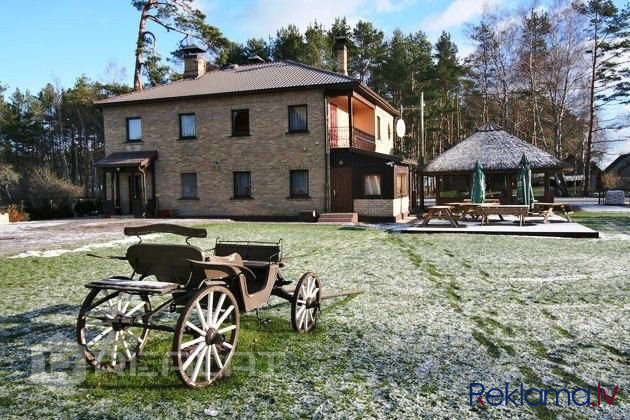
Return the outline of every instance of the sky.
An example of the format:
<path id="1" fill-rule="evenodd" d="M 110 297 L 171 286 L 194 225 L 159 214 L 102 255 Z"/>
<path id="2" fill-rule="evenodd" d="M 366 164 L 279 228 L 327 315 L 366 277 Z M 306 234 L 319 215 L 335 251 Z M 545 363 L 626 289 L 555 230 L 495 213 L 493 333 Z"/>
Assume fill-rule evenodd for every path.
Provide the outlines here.
<path id="1" fill-rule="evenodd" d="M 131 84 L 134 64 L 134 47 L 138 24 L 139 14 L 129 0 L 8 0 L 3 3 L 0 15 L 0 84 L 8 86 L 10 92 L 17 88 L 36 92 L 49 82 L 65 87 L 71 86 L 76 78 L 84 74 L 95 80 L 106 81 L 114 79 Z M 338 16 L 346 16 L 351 25 L 362 19 L 371 21 L 389 35 L 397 27 L 407 33 L 423 30 L 433 42 L 443 30 L 450 32 L 460 51 L 462 58 L 472 51 L 472 44 L 467 40 L 466 26 L 477 22 L 485 7 L 495 8 L 499 7 L 516 8 L 523 2 L 511 0 L 195 0 L 196 6 L 206 14 L 208 22 L 220 28 L 229 39 L 241 43 L 252 37 L 269 38 L 280 27 L 293 23 L 303 29 L 314 20 L 327 26 Z M 158 38 L 157 49 L 166 57 L 174 48 L 180 37 L 157 30 Z M 630 140 L 622 144 L 615 144 L 613 153 L 630 152 Z M 630 114 L 629 106 L 614 111 L 620 113 Z M 621 7 L 625 0 L 614 0 Z M 535 4 L 535 0 L 523 0 L 529 4 Z M 539 0 L 541 5 L 552 0 Z"/>

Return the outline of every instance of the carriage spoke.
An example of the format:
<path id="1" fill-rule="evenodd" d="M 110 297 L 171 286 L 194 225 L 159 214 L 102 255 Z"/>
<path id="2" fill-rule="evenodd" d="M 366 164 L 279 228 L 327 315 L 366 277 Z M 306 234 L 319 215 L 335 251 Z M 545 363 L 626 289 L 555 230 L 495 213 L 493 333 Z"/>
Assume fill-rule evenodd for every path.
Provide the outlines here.
<path id="1" fill-rule="evenodd" d="M 305 309 L 304 309 L 305 307 L 300 308 L 304 310 L 301 311 L 301 315 L 299 317 L 298 328 L 302 329 L 302 325 L 304 321 L 306 313 Z"/>
<path id="2" fill-rule="evenodd" d="M 221 309 L 226 297 L 226 294 L 222 292 L 221 297 L 220 297 L 216 307 L 216 311 L 214 314 L 212 322 L 212 325 L 215 325 L 220 314 Z"/>
<path id="3" fill-rule="evenodd" d="M 193 330 L 201 335 L 204 335 L 205 337 L 206 332 L 202 330 L 193 324 L 189 321 L 186 321 L 186 326 L 187 326 Z"/>
<path id="4" fill-rule="evenodd" d="M 214 292 L 210 292 L 208 295 L 207 300 L 207 317 L 206 321 L 207 325 L 212 325 L 213 313 Z"/>
<path id="5" fill-rule="evenodd" d="M 107 335 L 105 340 L 103 343 L 103 347 L 99 353 L 96 360 L 100 364 L 106 352 L 110 341 L 114 331 L 110 331 Z"/>
<path id="6" fill-rule="evenodd" d="M 197 338 L 187 342 L 183 343 L 180 347 L 182 349 L 189 347 L 192 345 L 199 343 L 205 340 L 205 336 L 201 336 Z"/>
<path id="7" fill-rule="evenodd" d="M 306 301 L 302 299 L 298 299 L 297 302 L 298 304 L 303 305 L 307 302 Z"/>
<path id="8" fill-rule="evenodd" d="M 205 374 L 206 378 L 208 381 L 211 380 L 211 373 L 212 375 L 211 368 L 211 363 L 212 357 L 210 349 L 207 349 L 206 354 L 206 361 L 205 359 L 206 365 L 206 369 Z"/>
<path id="9" fill-rule="evenodd" d="M 194 369 L 193 374 L 191 378 L 193 383 L 196 382 L 197 377 L 199 373 L 199 371 L 204 361 L 206 353 L 207 353 L 208 349 L 207 347 L 204 347 L 200 354 L 198 355 L 197 362 Z"/>
<path id="10" fill-rule="evenodd" d="M 212 345 L 211 348 L 216 363 L 219 367 L 219 369 L 221 369 L 223 368 L 223 364 L 220 359 L 219 355 L 217 351 L 216 345 Z"/>
<path id="11" fill-rule="evenodd" d="M 296 318 L 299 319 L 302 313 L 306 308 L 304 305 L 299 307 L 296 314 Z"/>
<path id="12" fill-rule="evenodd" d="M 115 368 L 117 361 L 117 355 L 118 341 L 120 332 L 116 331 L 114 335 L 111 358 L 112 357 L 111 365 Z"/>
<path id="13" fill-rule="evenodd" d="M 219 330 L 218 331 L 219 334 L 223 334 L 225 333 L 236 329 L 236 325 L 230 325 L 230 326 L 223 328 Z"/>
<path id="14" fill-rule="evenodd" d="M 198 301 L 195 305 L 196 310 L 199 318 L 201 322 L 202 328 L 205 332 L 208 328 L 208 324 L 206 322 L 206 318 L 199 302 Z"/>
<path id="15" fill-rule="evenodd" d="M 140 309 L 144 307 L 145 306 L 145 302 L 141 302 L 129 311 L 130 312 L 125 313 L 125 316 L 130 316 L 132 315 Z"/>
<path id="16" fill-rule="evenodd" d="M 308 281 L 308 296 L 310 297 L 312 294 L 312 292 L 316 285 L 314 280 L 311 276 Z"/>
<path id="17" fill-rule="evenodd" d="M 186 360 L 182 366 L 182 370 L 184 370 L 185 371 L 192 362 L 206 346 L 205 342 L 199 345 L 196 349 Z"/>
<path id="18" fill-rule="evenodd" d="M 125 356 L 129 362 L 132 358 L 132 355 L 130 351 L 127 343 L 124 336 L 125 335 L 125 331 L 123 331 L 121 332 L 122 338 L 122 342 L 124 349 Z"/>
<path id="19" fill-rule="evenodd" d="M 91 346 L 98 342 L 99 341 L 106 335 L 110 333 L 113 329 L 112 327 L 109 327 L 105 329 L 99 334 L 86 344 L 88 345 L 86 346 Z"/>
<path id="20" fill-rule="evenodd" d="M 234 307 L 235 306 L 231 305 L 224 311 L 223 315 L 213 324 L 214 329 L 215 328 L 219 328 L 223 322 L 227 317 L 233 311 Z"/>
<path id="21" fill-rule="evenodd" d="M 125 331 L 138 341 L 139 344 L 141 344 L 143 343 L 143 339 L 139 337 L 130 330 Z"/>
<path id="22" fill-rule="evenodd" d="M 319 288 L 315 288 L 309 297 L 313 297 L 312 298 L 316 297 L 317 293 L 319 292 Z"/>
<path id="23" fill-rule="evenodd" d="M 223 342 L 222 345 L 228 349 L 232 349 L 233 348 L 232 344 L 225 342 Z"/>

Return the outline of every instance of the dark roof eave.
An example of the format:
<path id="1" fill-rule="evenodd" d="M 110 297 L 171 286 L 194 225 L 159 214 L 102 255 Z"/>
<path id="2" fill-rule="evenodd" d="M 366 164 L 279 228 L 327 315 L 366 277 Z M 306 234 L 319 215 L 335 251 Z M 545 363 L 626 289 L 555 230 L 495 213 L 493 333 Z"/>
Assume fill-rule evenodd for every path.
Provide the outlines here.
<path id="1" fill-rule="evenodd" d="M 420 168 L 416 171 L 425 175 L 444 175 L 467 174 L 474 172 L 474 169 L 459 169 L 445 170 L 433 171 Z M 537 172 L 548 172 L 552 173 L 563 172 L 569 172 L 574 169 L 571 167 L 539 167 L 541 168 L 531 167 L 532 171 Z M 484 168 L 483 171 L 485 173 L 513 173 L 518 171 L 520 169 L 517 167 L 515 168 L 504 168 L 488 169 Z"/>
<path id="2" fill-rule="evenodd" d="M 176 96 L 138 100 L 118 101 L 107 102 L 107 99 L 99 101 L 95 101 L 93 104 L 96 108 L 100 108 L 127 105 L 154 103 L 168 102 L 189 99 L 199 99 L 221 97 L 227 97 L 240 96 L 252 94 L 259 94 L 293 91 L 329 89 L 337 88 L 340 89 L 353 89 L 357 86 L 357 82 L 349 81 L 342 83 L 286 87 L 238 91 L 214 93 L 209 94 L 189 95 Z"/>
<path id="3" fill-rule="evenodd" d="M 366 84 L 363 82 L 358 82 L 357 85 L 356 90 L 363 95 L 373 100 L 380 106 L 392 114 L 396 117 L 400 116 L 399 115 L 399 111 Z"/>

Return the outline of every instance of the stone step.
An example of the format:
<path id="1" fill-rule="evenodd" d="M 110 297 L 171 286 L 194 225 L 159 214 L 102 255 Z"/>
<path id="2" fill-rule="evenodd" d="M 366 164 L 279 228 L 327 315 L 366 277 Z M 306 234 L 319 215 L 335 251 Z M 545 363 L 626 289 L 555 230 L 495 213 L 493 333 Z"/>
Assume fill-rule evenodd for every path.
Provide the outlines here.
<path id="1" fill-rule="evenodd" d="M 358 223 L 358 213 L 325 213 L 320 215 L 318 222 L 323 223 Z"/>

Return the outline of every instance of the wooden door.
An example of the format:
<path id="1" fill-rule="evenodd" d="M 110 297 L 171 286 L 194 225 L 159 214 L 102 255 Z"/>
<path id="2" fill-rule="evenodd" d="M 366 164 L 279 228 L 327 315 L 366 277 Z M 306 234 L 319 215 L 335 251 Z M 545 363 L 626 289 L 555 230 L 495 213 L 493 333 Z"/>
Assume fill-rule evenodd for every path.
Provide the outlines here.
<path id="1" fill-rule="evenodd" d="M 332 212 L 353 212 L 352 185 L 352 177 L 351 168 L 331 168 L 331 185 L 332 189 L 331 193 L 332 199 Z"/>

